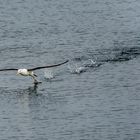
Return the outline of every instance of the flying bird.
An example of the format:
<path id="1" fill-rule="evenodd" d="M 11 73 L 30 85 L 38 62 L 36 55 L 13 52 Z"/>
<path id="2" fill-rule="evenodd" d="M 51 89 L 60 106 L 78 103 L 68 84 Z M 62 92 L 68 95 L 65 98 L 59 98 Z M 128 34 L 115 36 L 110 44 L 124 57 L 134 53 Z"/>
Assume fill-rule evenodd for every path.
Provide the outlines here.
<path id="1" fill-rule="evenodd" d="M 62 63 L 60 63 L 52 65 L 44 66 L 36 67 L 28 69 L 22 68 L 23 69 L 14 68 L 0 69 L 0 71 L 17 71 L 17 75 L 27 76 L 31 76 L 33 78 L 34 84 L 36 84 L 41 83 L 36 79 L 37 75 L 33 72 L 36 70 L 47 68 L 50 68 L 59 66 L 64 64 L 68 62 L 70 60 L 67 60 Z"/>

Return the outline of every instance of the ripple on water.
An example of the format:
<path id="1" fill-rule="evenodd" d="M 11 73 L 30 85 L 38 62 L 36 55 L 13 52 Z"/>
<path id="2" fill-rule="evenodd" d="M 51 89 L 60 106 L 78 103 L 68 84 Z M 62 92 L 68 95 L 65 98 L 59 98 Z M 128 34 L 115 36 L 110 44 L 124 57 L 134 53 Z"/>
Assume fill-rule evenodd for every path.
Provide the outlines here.
<path id="1" fill-rule="evenodd" d="M 6 72 L 0 73 L 0 139 L 10 140 L 13 139 L 33 140 L 37 139 L 70 140 L 77 140 L 81 139 L 90 140 L 119 140 L 132 139 L 139 140 L 140 136 L 140 107 L 140 101 L 139 87 L 140 83 L 139 70 L 140 39 L 139 34 L 139 1 L 134 0 L 130 1 L 123 0 L 113 1 L 79 1 L 75 0 L 67 1 L 61 0 L 57 1 L 55 0 L 29 1 L 21 0 L 19 1 L 0 1 L 0 68 L 16 67 L 19 68 L 23 67 L 27 68 L 52 64 L 68 59 L 70 60 L 68 64 L 56 69 L 50 69 L 37 71 L 38 77 L 42 84 L 34 86 L 31 78 L 25 77 L 17 77 L 14 72 Z"/>

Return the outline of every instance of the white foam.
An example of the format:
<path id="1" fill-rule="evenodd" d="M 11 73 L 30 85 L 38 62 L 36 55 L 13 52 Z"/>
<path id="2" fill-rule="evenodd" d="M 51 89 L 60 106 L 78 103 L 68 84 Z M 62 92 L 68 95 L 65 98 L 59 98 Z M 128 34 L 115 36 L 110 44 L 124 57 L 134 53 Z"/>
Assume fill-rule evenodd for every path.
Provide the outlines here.
<path id="1" fill-rule="evenodd" d="M 79 66 L 75 64 L 76 65 L 68 65 L 68 68 L 70 72 L 75 74 L 79 74 L 85 71 L 86 71 L 86 67 L 82 66 Z"/>
<path id="2" fill-rule="evenodd" d="M 54 78 L 54 74 L 52 70 L 50 69 L 45 69 L 44 73 L 44 77 L 47 79 L 53 79 Z"/>

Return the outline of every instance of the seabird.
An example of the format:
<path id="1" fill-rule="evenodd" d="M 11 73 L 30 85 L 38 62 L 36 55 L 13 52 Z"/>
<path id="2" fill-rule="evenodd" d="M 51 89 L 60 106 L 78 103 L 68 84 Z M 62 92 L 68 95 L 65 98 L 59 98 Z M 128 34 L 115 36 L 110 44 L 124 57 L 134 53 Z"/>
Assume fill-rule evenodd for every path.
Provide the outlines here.
<path id="1" fill-rule="evenodd" d="M 0 71 L 17 71 L 17 75 L 27 76 L 31 76 L 33 78 L 34 82 L 34 84 L 37 84 L 42 82 L 38 82 L 36 78 L 37 76 L 33 71 L 46 68 L 56 67 L 64 64 L 68 62 L 70 60 L 66 60 L 65 62 L 52 65 L 44 66 L 36 67 L 28 69 L 22 68 L 23 69 L 12 68 L 4 69 L 0 69 Z"/>

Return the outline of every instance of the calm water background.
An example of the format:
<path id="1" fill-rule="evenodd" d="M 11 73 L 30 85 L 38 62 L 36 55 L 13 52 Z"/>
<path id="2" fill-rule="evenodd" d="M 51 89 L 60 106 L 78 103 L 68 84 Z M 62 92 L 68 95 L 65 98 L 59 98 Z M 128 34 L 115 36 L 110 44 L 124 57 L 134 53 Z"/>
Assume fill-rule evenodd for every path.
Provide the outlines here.
<path id="1" fill-rule="evenodd" d="M 68 64 L 62 66 L 51 70 L 41 70 L 37 72 L 38 78 L 42 83 L 37 86 L 33 86 L 31 78 L 16 76 L 16 72 L 0 72 L 0 140 L 140 140 L 140 46 L 140 0 L 0 0 L 0 68 L 30 68 L 32 67 L 58 63 L 68 59 L 70 60 Z"/>

